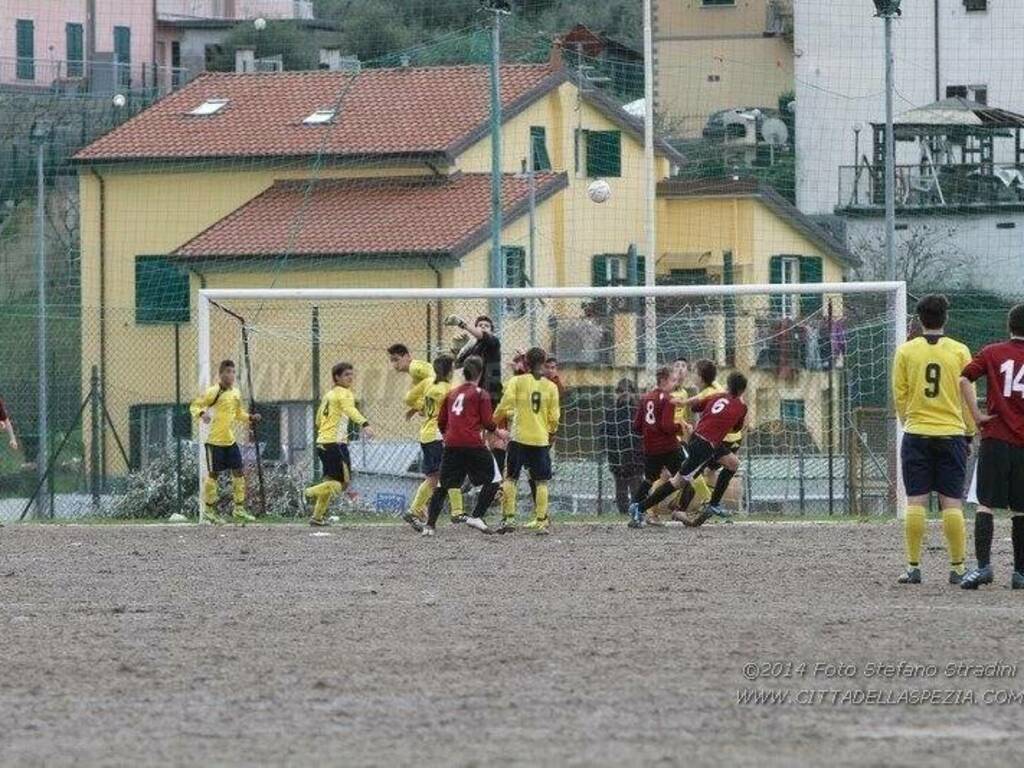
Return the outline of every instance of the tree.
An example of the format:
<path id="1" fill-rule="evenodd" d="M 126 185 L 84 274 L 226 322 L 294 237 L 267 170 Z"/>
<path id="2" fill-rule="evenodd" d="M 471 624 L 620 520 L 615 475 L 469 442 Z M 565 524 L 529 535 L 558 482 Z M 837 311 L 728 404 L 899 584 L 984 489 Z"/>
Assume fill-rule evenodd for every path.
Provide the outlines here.
<path id="1" fill-rule="evenodd" d="M 966 283 L 969 271 L 969 263 L 960 250 L 954 247 L 957 230 L 954 225 L 922 224 L 907 230 L 905 236 L 896 238 L 896 278 L 905 281 L 911 290 L 951 290 L 962 288 Z M 874 231 L 856 238 L 850 245 L 851 252 L 860 259 L 862 265 L 855 270 L 859 280 L 886 280 L 888 271 L 886 261 L 884 232 Z"/>

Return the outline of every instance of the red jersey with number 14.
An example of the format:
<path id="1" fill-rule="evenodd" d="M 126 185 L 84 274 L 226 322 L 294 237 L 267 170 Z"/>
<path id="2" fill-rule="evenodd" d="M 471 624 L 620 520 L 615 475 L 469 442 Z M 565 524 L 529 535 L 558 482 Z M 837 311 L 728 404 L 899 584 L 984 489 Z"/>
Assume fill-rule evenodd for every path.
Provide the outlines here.
<path id="1" fill-rule="evenodd" d="M 679 444 L 677 436 L 681 431 L 681 425 L 675 421 L 675 407 L 672 402 L 670 395 L 661 389 L 654 389 L 642 397 L 634 419 L 634 431 L 642 435 L 645 454 L 652 456 L 677 451 Z"/>
<path id="2" fill-rule="evenodd" d="M 983 348 L 963 370 L 962 375 L 971 381 L 975 381 L 985 375 L 987 381 L 987 412 L 996 418 L 981 426 L 982 436 L 1003 441 L 1018 446 L 1024 446 L 1024 339 L 1012 339 L 1005 342 L 990 345 Z"/>
<path id="3" fill-rule="evenodd" d="M 485 448 L 481 433 L 485 429 L 492 432 L 495 428 L 492 404 L 489 394 L 475 384 L 467 382 L 448 392 L 438 415 L 438 428 L 444 436 L 444 446 L 455 448 Z"/>
<path id="4" fill-rule="evenodd" d="M 701 414 L 694 433 L 701 437 L 715 447 L 719 446 L 728 433 L 742 431 L 747 413 L 747 405 L 739 398 L 723 392 L 710 395 L 692 406 L 692 410 Z"/>

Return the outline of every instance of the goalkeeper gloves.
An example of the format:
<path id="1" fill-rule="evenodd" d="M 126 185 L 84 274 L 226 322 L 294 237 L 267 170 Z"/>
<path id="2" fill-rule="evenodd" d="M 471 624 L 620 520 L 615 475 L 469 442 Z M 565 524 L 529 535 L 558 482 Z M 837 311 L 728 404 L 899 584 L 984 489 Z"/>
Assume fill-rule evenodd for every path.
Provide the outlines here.
<path id="1" fill-rule="evenodd" d="M 466 321 L 462 318 L 456 315 L 448 315 L 443 322 L 447 326 L 453 326 L 462 328 L 466 326 Z"/>

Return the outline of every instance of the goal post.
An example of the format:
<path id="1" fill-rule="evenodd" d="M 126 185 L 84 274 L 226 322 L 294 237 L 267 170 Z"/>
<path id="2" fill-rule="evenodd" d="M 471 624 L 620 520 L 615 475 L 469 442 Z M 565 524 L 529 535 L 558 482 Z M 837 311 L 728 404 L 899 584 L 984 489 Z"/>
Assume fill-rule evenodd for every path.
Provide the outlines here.
<path id="1" fill-rule="evenodd" d="M 502 302 L 502 379 L 512 375 L 515 351 L 538 345 L 557 358 L 563 385 L 562 422 L 553 448 L 554 470 L 550 491 L 554 513 L 611 513 L 637 471 L 636 442 L 623 420 L 638 395 L 651 386 L 651 370 L 685 357 L 690 369 L 679 389 L 699 391 L 693 365 L 702 358 L 717 363 L 721 382 L 732 369 L 745 373 L 751 382 L 746 397 L 751 412 L 740 453 L 741 466 L 725 502 L 756 514 L 806 515 L 904 512 L 897 454 L 900 432 L 890 402 L 891 363 L 895 347 L 906 339 L 907 293 L 903 282 L 826 283 L 488 289 L 260 288 L 203 288 L 198 293 L 196 319 L 197 385 L 210 386 L 219 360 L 229 356 L 252 368 L 238 371 L 244 399 L 259 401 L 264 418 L 257 441 L 265 460 L 306 479 L 316 475 L 313 418 L 317 395 L 330 387 L 330 368 L 340 360 L 356 366 L 355 397 L 377 432 L 373 442 L 353 437 L 354 488 L 361 509 L 398 511 L 418 484 L 419 419 L 407 420 L 403 396 L 412 383 L 408 375 L 392 369 L 385 350 L 393 343 L 407 344 L 414 358 L 430 359 L 451 349 L 459 330 L 444 325 L 446 315 L 459 315 L 471 323 L 495 301 Z M 201 423 L 198 456 L 200 478 L 206 472 Z M 649 304 L 656 304 L 655 337 L 649 334 Z M 242 324 L 252 354 L 242 361 Z M 273 515 L 280 501 L 270 492 L 267 509 Z M 520 508 L 530 507 L 524 480 Z"/>

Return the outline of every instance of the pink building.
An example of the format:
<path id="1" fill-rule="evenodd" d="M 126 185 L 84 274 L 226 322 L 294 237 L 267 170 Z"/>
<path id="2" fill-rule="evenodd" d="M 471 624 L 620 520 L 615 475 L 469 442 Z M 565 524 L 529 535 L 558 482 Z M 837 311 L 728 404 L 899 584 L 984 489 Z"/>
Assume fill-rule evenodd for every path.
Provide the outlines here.
<path id="1" fill-rule="evenodd" d="M 107 92 L 173 88 L 205 68 L 205 50 L 219 43 L 237 22 L 260 17 L 268 19 L 313 19 L 312 0 L 44 0 L 0 0 L 0 86 Z"/>

